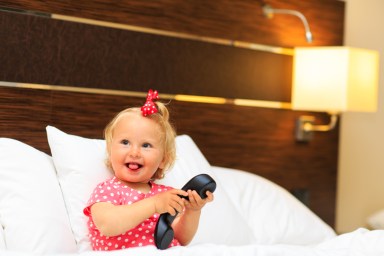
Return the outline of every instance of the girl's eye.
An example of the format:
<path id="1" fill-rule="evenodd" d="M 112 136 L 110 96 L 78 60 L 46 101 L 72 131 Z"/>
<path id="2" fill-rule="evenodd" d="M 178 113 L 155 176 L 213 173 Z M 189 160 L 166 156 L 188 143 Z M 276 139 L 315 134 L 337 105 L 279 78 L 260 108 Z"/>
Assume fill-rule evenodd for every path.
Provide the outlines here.
<path id="1" fill-rule="evenodd" d="M 126 145 L 130 144 L 129 143 L 129 141 L 125 139 L 121 141 L 121 144 Z"/>
<path id="2" fill-rule="evenodd" d="M 143 146 L 145 148 L 150 148 L 151 146 L 152 145 L 148 143 L 144 143 Z"/>

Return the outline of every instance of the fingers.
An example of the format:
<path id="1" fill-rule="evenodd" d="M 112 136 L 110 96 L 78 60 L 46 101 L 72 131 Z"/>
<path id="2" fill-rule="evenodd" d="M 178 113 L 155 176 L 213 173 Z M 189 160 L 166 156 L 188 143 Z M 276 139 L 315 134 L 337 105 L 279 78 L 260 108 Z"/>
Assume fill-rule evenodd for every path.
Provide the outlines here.
<path id="1" fill-rule="evenodd" d="M 175 214 L 183 211 L 184 207 L 184 200 L 182 198 L 178 197 L 177 199 L 172 202 L 171 202 L 169 211 L 168 211 L 171 215 L 175 215 Z"/>
<path id="2" fill-rule="evenodd" d="M 203 199 L 201 199 L 200 195 L 194 190 L 188 190 L 188 195 L 189 201 L 191 204 L 195 204 L 198 205 L 202 203 Z"/>
<path id="3" fill-rule="evenodd" d="M 171 214 L 171 215 L 175 215 L 177 211 L 178 212 L 182 212 L 184 208 L 184 200 L 179 196 L 180 194 L 186 196 L 189 194 L 183 190 L 179 190 L 175 189 L 174 190 L 170 190 L 160 193 L 153 197 L 153 198 L 155 205 L 155 211 L 160 214 L 167 212 Z"/>
<path id="4" fill-rule="evenodd" d="M 209 192 L 207 192 L 207 198 L 203 199 L 200 196 L 196 191 L 188 190 L 188 195 L 189 201 L 186 201 L 185 204 L 186 208 L 192 210 L 201 210 L 202 206 L 203 208 L 206 203 L 213 201 L 213 193 Z"/>
<path id="5" fill-rule="evenodd" d="M 213 201 L 213 193 L 209 191 L 206 192 L 207 197 L 204 199 L 201 198 L 199 194 L 195 191 L 188 190 L 189 201 L 190 200 L 191 202 L 191 200 L 197 203 L 198 204 L 209 202 Z"/>
<path id="6" fill-rule="evenodd" d="M 188 196 L 188 193 L 182 190 L 179 190 L 175 189 L 170 191 L 169 190 L 170 195 L 167 205 L 167 212 L 174 216 L 176 214 L 183 211 L 184 207 L 184 204 L 185 200 L 183 200 L 180 196 L 180 195 L 184 196 Z"/>
<path id="7" fill-rule="evenodd" d="M 188 197 L 189 193 L 188 195 L 188 192 L 180 189 L 173 189 L 172 192 L 180 196 Z"/>
<path id="8" fill-rule="evenodd" d="M 161 200 L 158 208 L 155 210 L 160 213 L 167 212 L 174 216 L 176 214 L 179 212 L 183 212 L 184 208 L 187 208 L 193 210 L 199 210 L 208 202 L 213 201 L 213 193 L 209 192 L 206 193 L 207 197 L 203 200 L 200 196 L 196 191 L 192 190 L 185 191 L 178 189 L 173 189 L 163 193 L 159 198 Z"/>
<path id="9" fill-rule="evenodd" d="M 207 196 L 206 201 L 209 202 L 213 201 L 214 197 L 213 193 L 209 191 L 207 191 L 206 194 Z"/>

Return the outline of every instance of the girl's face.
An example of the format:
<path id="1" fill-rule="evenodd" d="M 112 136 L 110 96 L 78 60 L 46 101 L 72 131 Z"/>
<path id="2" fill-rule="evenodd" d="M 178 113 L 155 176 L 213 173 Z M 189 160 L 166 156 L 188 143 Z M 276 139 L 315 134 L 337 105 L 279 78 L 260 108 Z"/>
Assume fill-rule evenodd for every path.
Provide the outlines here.
<path id="1" fill-rule="evenodd" d="M 129 184 L 134 183 L 147 183 L 158 169 L 159 168 L 164 169 L 164 150 L 161 138 L 160 126 L 154 121 L 148 118 L 144 117 L 137 113 L 129 113 L 118 122 L 114 130 L 110 151 L 110 160 L 115 176 L 120 180 Z"/>

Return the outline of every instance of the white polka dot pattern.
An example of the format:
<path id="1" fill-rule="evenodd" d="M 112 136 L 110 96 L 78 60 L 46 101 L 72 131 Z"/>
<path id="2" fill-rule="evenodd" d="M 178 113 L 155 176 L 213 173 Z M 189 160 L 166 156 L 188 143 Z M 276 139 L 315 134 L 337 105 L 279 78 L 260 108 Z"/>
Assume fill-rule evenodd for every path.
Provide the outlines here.
<path id="1" fill-rule="evenodd" d="M 154 232 L 159 215 L 160 214 L 155 214 L 136 227 L 120 235 L 111 237 L 103 236 L 94 224 L 90 212 L 90 208 L 94 203 L 101 202 L 109 202 L 115 205 L 122 205 L 131 204 L 143 199 L 173 188 L 166 186 L 157 184 L 152 182 L 151 191 L 146 194 L 133 189 L 122 183 L 114 177 L 99 184 L 94 190 L 88 202 L 87 206 L 84 210 L 84 214 L 89 217 L 88 221 L 89 237 L 93 250 L 100 250 L 104 251 L 122 249 L 133 247 L 138 247 L 150 245 L 155 245 L 154 240 Z M 180 244 L 175 238 L 169 247 L 180 245 Z"/>

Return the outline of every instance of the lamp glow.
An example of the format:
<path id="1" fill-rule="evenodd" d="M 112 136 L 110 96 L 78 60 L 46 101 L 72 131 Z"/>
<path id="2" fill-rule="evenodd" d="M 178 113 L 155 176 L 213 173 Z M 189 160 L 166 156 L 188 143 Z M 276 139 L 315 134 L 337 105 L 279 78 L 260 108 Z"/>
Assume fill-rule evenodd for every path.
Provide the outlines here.
<path id="1" fill-rule="evenodd" d="M 341 112 L 351 111 L 372 112 L 376 111 L 377 107 L 379 63 L 379 56 L 378 52 L 364 49 L 345 47 L 303 47 L 295 48 L 293 65 L 292 102 L 292 109 L 297 110 L 304 110 L 326 112 L 335 115 Z M 317 131 L 326 131 L 332 129 L 335 125 L 335 117 L 333 117 L 333 126 L 328 128 L 322 125 L 322 129 L 318 129 L 310 122 L 306 124 L 306 132 Z"/>

